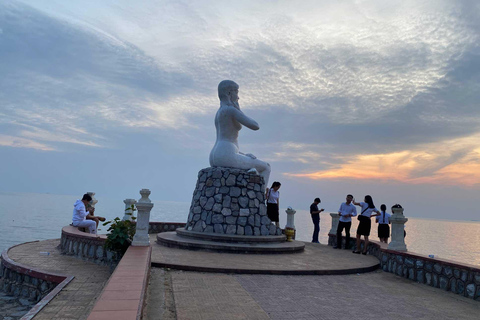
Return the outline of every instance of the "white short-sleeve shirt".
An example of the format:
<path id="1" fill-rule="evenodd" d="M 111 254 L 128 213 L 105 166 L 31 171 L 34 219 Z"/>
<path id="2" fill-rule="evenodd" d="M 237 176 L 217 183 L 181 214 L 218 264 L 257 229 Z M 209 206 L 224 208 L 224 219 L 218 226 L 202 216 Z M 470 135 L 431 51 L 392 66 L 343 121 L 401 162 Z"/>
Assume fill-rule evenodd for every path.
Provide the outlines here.
<path id="1" fill-rule="evenodd" d="M 360 214 L 364 216 L 371 217 L 372 213 L 372 212 L 381 213 L 375 208 L 368 208 L 369 204 L 364 202 L 360 202 L 361 209 Z"/>
<path id="2" fill-rule="evenodd" d="M 268 194 L 268 198 L 267 202 L 269 203 L 273 203 L 277 204 L 278 203 L 279 195 L 279 190 L 276 191 L 272 189 L 269 189 Z"/>
<path id="3" fill-rule="evenodd" d="M 376 217 L 376 221 L 380 224 L 389 224 L 389 219 L 391 216 L 391 214 L 385 212 L 381 212 L 380 214 L 381 215 Z"/>

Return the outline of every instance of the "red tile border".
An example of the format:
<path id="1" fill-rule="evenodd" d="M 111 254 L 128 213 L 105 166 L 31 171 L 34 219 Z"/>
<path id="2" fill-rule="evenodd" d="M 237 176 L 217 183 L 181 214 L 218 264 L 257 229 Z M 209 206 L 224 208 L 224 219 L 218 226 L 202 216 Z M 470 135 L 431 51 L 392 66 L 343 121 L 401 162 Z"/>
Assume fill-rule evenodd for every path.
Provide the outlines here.
<path id="1" fill-rule="evenodd" d="M 97 311 L 90 313 L 90 314 L 88 318 L 90 320 L 122 320 L 135 319 L 136 315 L 136 311 L 132 311 L 128 310 L 129 311 Z"/>
<path id="2" fill-rule="evenodd" d="M 149 279 L 151 263 L 151 247 L 136 247 L 130 246 L 105 286 L 92 311 L 87 320 L 113 319 L 117 320 L 126 319 L 141 319 L 143 314 L 143 309 L 146 302 L 145 297 Z"/>
<path id="3" fill-rule="evenodd" d="M 140 300 L 106 300 L 101 303 L 97 303 L 93 309 L 92 312 L 101 311 L 125 311 L 127 310 L 136 312 L 140 303 Z"/>

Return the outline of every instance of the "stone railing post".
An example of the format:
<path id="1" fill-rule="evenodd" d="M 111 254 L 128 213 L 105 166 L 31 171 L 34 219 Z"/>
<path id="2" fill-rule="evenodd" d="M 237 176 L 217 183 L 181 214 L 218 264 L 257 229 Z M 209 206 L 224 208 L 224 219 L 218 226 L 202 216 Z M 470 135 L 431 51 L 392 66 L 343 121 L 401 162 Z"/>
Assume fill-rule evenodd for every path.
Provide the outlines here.
<path id="1" fill-rule="evenodd" d="M 135 205 L 137 201 L 134 199 L 126 199 L 123 201 L 125 204 L 125 214 L 122 220 L 130 220 L 131 222 L 133 215 L 132 205 Z"/>
<path id="2" fill-rule="evenodd" d="M 95 208 L 95 206 L 98 201 L 94 196 L 95 196 L 95 193 L 93 192 L 88 192 L 86 193 L 92 197 L 92 199 L 89 203 L 89 206 Z"/>
<path id="3" fill-rule="evenodd" d="M 297 211 L 290 207 L 287 207 L 289 208 L 285 211 L 287 214 L 287 222 L 285 226 L 285 229 L 288 228 L 296 230 L 294 223 L 294 217 L 296 212 Z"/>
<path id="4" fill-rule="evenodd" d="M 391 241 L 388 246 L 388 249 L 398 251 L 408 251 L 405 243 L 404 234 L 404 225 L 408 220 L 403 214 L 404 208 L 392 208 L 393 214 L 390 218 L 390 221 L 392 225 Z"/>
<path id="5" fill-rule="evenodd" d="M 285 226 L 285 234 L 287 237 L 287 241 L 292 241 L 292 239 L 295 239 L 296 233 L 296 229 L 294 223 L 294 216 L 296 212 L 297 211 L 290 207 L 289 206 L 285 212 L 287 213 L 287 222 Z"/>
<path id="6" fill-rule="evenodd" d="M 139 200 L 136 205 L 137 209 L 136 232 L 133 239 L 132 246 L 149 246 L 150 244 L 148 232 L 149 224 L 150 212 L 153 206 L 149 198 L 150 193 L 151 193 L 149 189 L 141 189 L 140 193 L 142 197 Z"/>
<path id="7" fill-rule="evenodd" d="M 337 232 L 338 225 L 339 221 L 339 216 L 338 212 L 333 212 L 335 213 L 330 213 L 330 215 L 332 218 L 332 226 L 329 232 L 329 234 L 336 234 Z"/>

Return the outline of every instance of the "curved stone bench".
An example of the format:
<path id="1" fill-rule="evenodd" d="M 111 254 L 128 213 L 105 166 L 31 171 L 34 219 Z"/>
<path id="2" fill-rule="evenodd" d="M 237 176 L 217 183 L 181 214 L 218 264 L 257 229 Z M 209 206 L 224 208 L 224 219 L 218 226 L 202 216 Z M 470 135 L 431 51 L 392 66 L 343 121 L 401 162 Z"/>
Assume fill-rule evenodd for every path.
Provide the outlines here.
<path id="1" fill-rule="evenodd" d="M 78 230 L 78 228 L 70 225 L 62 228 L 61 240 L 60 245 L 60 250 L 62 254 L 73 255 L 85 260 L 92 261 L 99 264 L 107 264 L 112 261 L 114 257 L 112 253 L 104 250 L 104 246 L 106 239 L 106 235 L 96 235 L 83 232 Z"/>

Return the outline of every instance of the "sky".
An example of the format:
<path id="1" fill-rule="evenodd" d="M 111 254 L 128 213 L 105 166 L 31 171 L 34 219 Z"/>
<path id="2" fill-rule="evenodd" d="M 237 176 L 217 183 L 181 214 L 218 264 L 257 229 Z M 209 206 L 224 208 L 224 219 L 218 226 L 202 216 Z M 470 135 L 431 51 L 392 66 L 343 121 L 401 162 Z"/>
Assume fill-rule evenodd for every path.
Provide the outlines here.
<path id="1" fill-rule="evenodd" d="M 239 137 L 240 149 L 270 163 L 272 168 L 271 181 L 281 181 L 280 206 L 307 209 L 315 197 L 320 197 L 326 211 L 335 212 L 349 192 L 359 200 L 369 193 L 377 206 L 401 203 L 407 216 L 459 220 L 480 220 L 477 199 L 480 193 L 480 4 L 476 1 L 171 1 L 3 0 L 0 6 L 0 192 L 27 192 L 80 195 L 93 190 L 98 198 L 138 198 L 140 188 L 150 188 L 153 199 L 190 202 L 199 170 L 209 166 L 208 156 L 215 141 L 214 117 L 219 105 L 217 87 L 220 80 L 231 79 L 239 84 L 240 105 L 244 113 L 260 124 L 258 132 L 243 128 Z"/>

